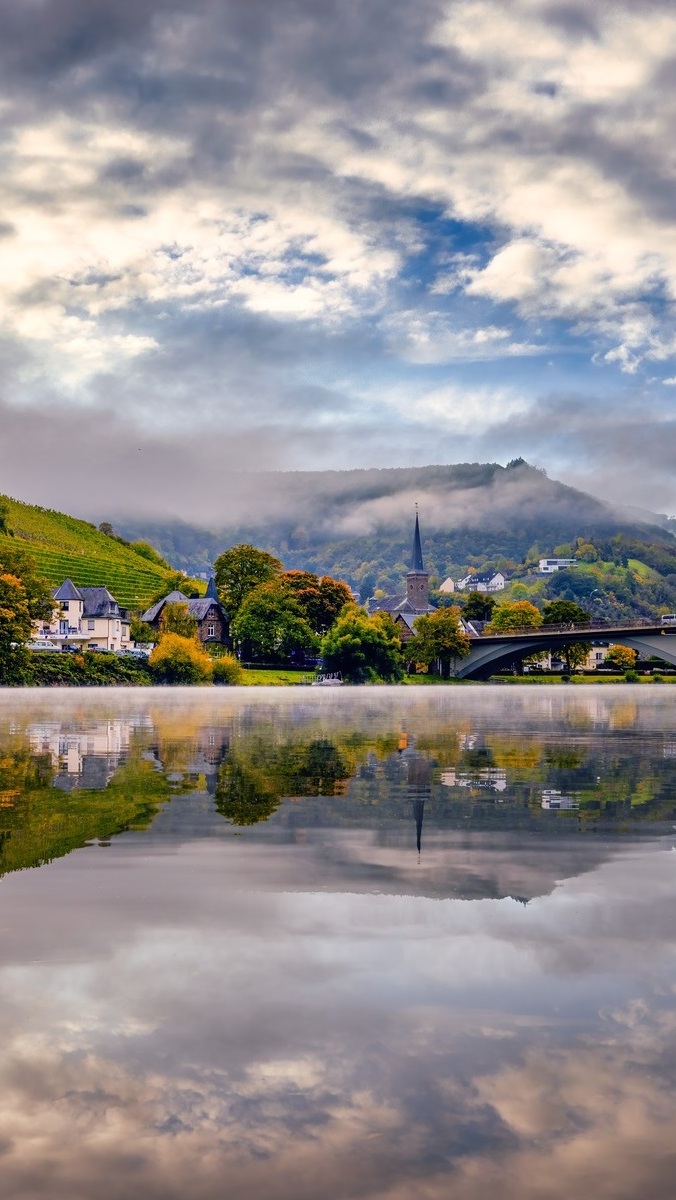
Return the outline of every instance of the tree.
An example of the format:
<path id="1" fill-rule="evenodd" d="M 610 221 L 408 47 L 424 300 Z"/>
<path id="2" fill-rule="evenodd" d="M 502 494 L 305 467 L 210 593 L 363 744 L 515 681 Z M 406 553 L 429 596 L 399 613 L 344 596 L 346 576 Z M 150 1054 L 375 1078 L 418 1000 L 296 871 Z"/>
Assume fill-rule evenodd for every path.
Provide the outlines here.
<path id="1" fill-rule="evenodd" d="M 195 640 L 198 627 L 198 621 L 191 615 L 188 604 L 180 602 L 167 602 L 162 608 L 159 626 L 161 638 L 169 634 L 176 634 L 182 638 Z"/>
<path id="2" fill-rule="evenodd" d="M 214 566 L 216 585 L 225 607 L 231 619 L 236 617 L 245 599 L 254 588 L 275 579 L 283 569 L 282 563 L 272 555 L 247 543 L 242 543 L 232 547 L 216 558 Z"/>
<path id="3" fill-rule="evenodd" d="M 404 648 L 405 656 L 409 662 L 420 662 L 430 666 L 438 660 L 440 663 L 442 677 L 448 678 L 451 672 L 451 664 L 456 659 L 466 657 L 470 649 L 470 639 L 460 626 L 460 609 L 456 607 L 439 609 L 432 614 L 419 616 L 414 623 L 415 635 Z"/>
<path id="4" fill-rule="evenodd" d="M 212 676 L 214 684 L 225 685 L 236 685 L 241 683 L 243 678 L 243 670 L 240 664 L 234 656 L 229 654 L 223 654 L 214 660 L 212 670 Z"/>
<path id="5" fill-rule="evenodd" d="M 486 630 L 491 633 L 499 633 L 538 628 L 542 625 L 543 619 L 542 615 L 536 607 L 528 601 L 523 600 L 514 602 L 504 602 L 496 606 L 489 625 Z"/>
<path id="6" fill-rule="evenodd" d="M 211 678 L 212 668 L 212 659 L 197 643 L 194 639 L 186 638 L 174 633 L 166 633 L 150 655 L 148 665 L 157 682 L 178 685 L 190 685 L 205 682 Z"/>
<path id="7" fill-rule="evenodd" d="M 54 602 L 48 584 L 38 573 L 35 561 L 27 552 L 19 547 L 4 545 L 0 551 L 0 573 L 7 573 L 19 579 L 23 587 L 30 617 L 33 621 L 49 619 L 54 609 Z"/>
<path id="8" fill-rule="evenodd" d="M 130 626 L 130 636 L 133 641 L 139 643 L 154 643 L 157 639 L 157 632 L 153 627 L 141 620 L 139 616 L 136 614 L 131 617 Z"/>
<path id="9" fill-rule="evenodd" d="M 379 680 L 388 682 L 401 680 L 403 673 L 403 659 L 400 637 L 393 621 L 389 614 L 378 612 L 371 616 L 355 605 L 345 607 L 321 643 L 321 653 L 325 669 L 330 672 L 340 672 L 346 681 L 356 683 Z"/>
<path id="10" fill-rule="evenodd" d="M 23 644 L 30 638 L 32 625 L 27 596 L 22 581 L 12 574 L 4 573 L 0 576 L 0 681 L 3 685 L 24 682 L 26 675 L 28 660 Z"/>
<path id="11" fill-rule="evenodd" d="M 622 671 L 632 670 L 635 665 L 637 657 L 637 652 L 632 648 L 619 644 L 615 644 L 610 646 L 606 661 L 612 663 Z"/>
<path id="12" fill-rule="evenodd" d="M 245 597 L 231 626 L 231 632 L 236 641 L 242 643 L 244 656 L 275 660 L 286 659 L 295 654 L 314 654 L 318 651 L 319 640 L 307 620 L 301 604 L 284 586 L 279 580 L 254 587 Z"/>
<path id="13" fill-rule="evenodd" d="M 496 605 L 496 601 L 494 597 L 485 593 L 477 592 L 472 592 L 468 596 L 463 606 L 462 613 L 463 617 L 467 620 L 473 620 L 486 621 L 490 620 Z"/>
<path id="14" fill-rule="evenodd" d="M 562 599 L 546 601 L 543 606 L 543 625 L 569 624 L 581 624 L 590 622 L 590 613 L 573 601 Z"/>
<path id="15" fill-rule="evenodd" d="M 319 577 L 310 571 L 284 571 L 279 578 L 280 583 L 299 603 L 309 624 L 315 633 L 322 635 L 330 628 L 345 605 L 352 602 L 351 592 L 347 584 L 327 576 Z"/>
<path id="16" fill-rule="evenodd" d="M 574 642 L 561 647 L 561 653 L 564 659 L 566 672 L 571 673 L 586 661 L 589 653 L 589 647 L 586 643 Z"/>

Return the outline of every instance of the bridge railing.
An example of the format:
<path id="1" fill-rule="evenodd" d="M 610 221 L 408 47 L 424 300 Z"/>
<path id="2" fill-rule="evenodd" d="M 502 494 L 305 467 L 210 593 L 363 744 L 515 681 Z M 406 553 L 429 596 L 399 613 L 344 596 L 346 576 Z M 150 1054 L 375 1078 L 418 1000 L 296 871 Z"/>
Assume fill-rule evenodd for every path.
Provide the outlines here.
<path id="1" fill-rule="evenodd" d="M 485 627 L 479 632 L 470 635 L 478 638 L 491 637 L 503 638 L 508 637 L 522 638 L 527 635 L 540 637 L 553 633 L 606 633 L 611 637 L 641 629 L 649 628 L 662 630 L 670 627 L 661 625 L 656 619 L 638 618 L 629 623 L 619 623 L 604 621 L 580 623 L 544 624 L 537 627 L 530 626 L 502 631 L 492 631 Z"/>

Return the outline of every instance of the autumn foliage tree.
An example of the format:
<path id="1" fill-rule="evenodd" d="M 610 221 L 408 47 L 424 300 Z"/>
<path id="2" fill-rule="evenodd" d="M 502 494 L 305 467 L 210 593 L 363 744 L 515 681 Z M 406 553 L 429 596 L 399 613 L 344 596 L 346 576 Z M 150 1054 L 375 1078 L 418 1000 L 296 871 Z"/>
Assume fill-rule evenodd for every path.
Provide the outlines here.
<path id="1" fill-rule="evenodd" d="M 207 682 L 211 679 L 212 669 L 212 660 L 194 638 L 187 638 L 171 632 L 164 634 L 148 659 L 148 666 L 157 683 L 180 685 L 192 685 Z"/>
<path id="2" fill-rule="evenodd" d="M 504 633 L 518 631 L 522 629 L 537 629 L 543 624 L 543 617 L 537 607 L 527 600 L 512 602 L 504 602 L 497 605 L 492 615 L 490 623 L 486 628 L 486 632 L 493 633 Z"/>

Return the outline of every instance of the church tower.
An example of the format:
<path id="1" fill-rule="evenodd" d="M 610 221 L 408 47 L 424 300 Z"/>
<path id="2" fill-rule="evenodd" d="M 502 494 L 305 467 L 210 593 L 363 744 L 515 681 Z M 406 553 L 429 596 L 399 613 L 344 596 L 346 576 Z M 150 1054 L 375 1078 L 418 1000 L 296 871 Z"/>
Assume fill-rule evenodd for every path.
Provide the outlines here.
<path id="1" fill-rule="evenodd" d="M 420 534 L 418 512 L 416 506 L 416 512 L 411 565 L 411 569 L 407 574 L 407 600 L 413 608 L 421 612 L 427 612 L 429 607 L 429 573 L 425 571 L 424 567 Z"/>

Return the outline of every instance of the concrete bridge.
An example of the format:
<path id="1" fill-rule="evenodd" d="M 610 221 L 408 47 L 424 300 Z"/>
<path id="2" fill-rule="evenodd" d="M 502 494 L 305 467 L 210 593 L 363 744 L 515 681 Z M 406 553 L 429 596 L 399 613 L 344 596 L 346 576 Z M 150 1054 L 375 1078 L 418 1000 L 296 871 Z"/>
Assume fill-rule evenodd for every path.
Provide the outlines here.
<path id="1" fill-rule="evenodd" d="M 676 625 L 666 627 L 659 622 L 640 621 L 629 624 L 599 624 L 542 626 L 537 629 L 518 630 L 509 633 L 471 636 L 470 654 L 462 660 L 456 660 L 455 677 L 460 678 L 486 678 L 513 662 L 536 653 L 554 651 L 572 643 L 607 644 L 621 644 L 635 649 L 642 658 L 655 656 L 676 667 Z"/>

